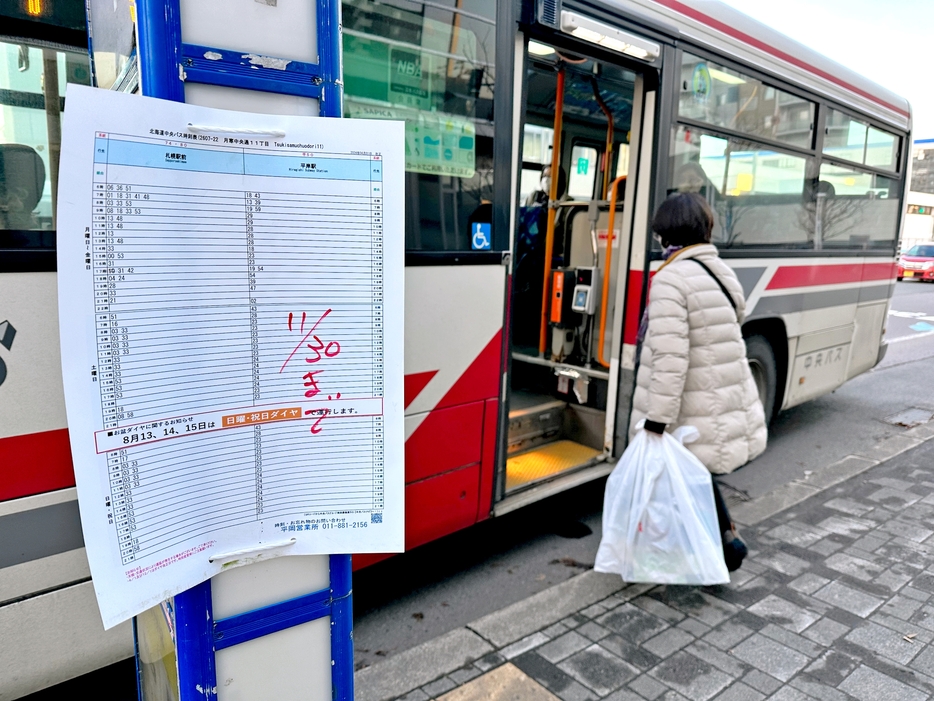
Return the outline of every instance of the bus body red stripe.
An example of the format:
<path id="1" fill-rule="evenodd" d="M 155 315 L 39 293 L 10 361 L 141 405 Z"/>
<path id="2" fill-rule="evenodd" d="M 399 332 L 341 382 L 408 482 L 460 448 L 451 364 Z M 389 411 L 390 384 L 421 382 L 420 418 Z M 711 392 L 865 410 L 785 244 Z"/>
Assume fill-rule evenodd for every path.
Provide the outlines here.
<path id="1" fill-rule="evenodd" d="M 767 290 L 792 288 L 879 280 L 894 279 L 896 271 L 895 264 L 891 262 L 881 263 L 818 265 L 783 266 L 778 269 L 766 287 Z"/>
<path id="2" fill-rule="evenodd" d="M 803 69 L 897 113 L 909 119 L 911 114 L 903 108 L 890 104 L 882 99 L 828 72 L 811 65 L 802 60 L 707 15 L 676 0 L 655 0 L 657 3 L 763 51 L 786 62 Z"/>
<path id="3" fill-rule="evenodd" d="M 75 482 L 69 440 L 68 429 L 55 430 L 9 437 L 0 439 L 0 501 L 42 493 L 74 486 Z"/>

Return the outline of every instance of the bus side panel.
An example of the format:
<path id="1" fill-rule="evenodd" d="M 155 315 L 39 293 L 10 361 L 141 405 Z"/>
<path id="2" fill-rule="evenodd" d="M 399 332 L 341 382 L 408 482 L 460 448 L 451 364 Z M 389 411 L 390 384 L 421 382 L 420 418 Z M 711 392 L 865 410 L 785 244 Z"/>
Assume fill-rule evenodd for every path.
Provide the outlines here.
<path id="1" fill-rule="evenodd" d="M 810 257 L 803 259 L 758 259 L 740 263 L 736 259 L 727 260 L 737 273 L 746 293 L 747 322 L 781 324 L 788 340 L 788 366 L 786 376 L 778 379 L 786 388 L 781 409 L 787 409 L 831 391 L 847 380 L 873 367 L 878 358 L 886 310 L 893 291 L 895 268 L 893 261 L 876 258 L 833 258 Z"/>
<path id="2" fill-rule="evenodd" d="M 38 494 L 74 486 L 75 480 L 71 456 L 68 430 L 64 428 L 54 430 L 0 438 L 0 501 Z"/>
<path id="3" fill-rule="evenodd" d="M 480 466 L 476 464 L 407 485 L 405 489 L 406 507 L 406 523 L 405 546 L 410 549 L 472 525 L 476 520 Z"/>
<path id="4" fill-rule="evenodd" d="M 856 311 L 853 347 L 847 372 L 847 377 L 851 378 L 871 369 L 875 366 L 879 358 L 879 342 L 882 337 L 888 310 L 888 302 L 860 305 Z"/>
<path id="5" fill-rule="evenodd" d="M 499 400 L 490 399 L 485 401 L 484 415 L 483 438 L 480 484 L 480 490 L 477 515 L 477 521 L 485 520 L 491 515 L 496 465 L 496 446 L 499 405 Z"/>
<path id="6" fill-rule="evenodd" d="M 847 378 L 853 377 L 874 367 L 879 359 L 879 345 L 882 338 L 897 274 L 897 264 L 892 262 L 889 277 L 892 287 L 887 299 L 881 301 L 868 299 L 871 295 L 861 294 L 860 301 L 856 314 L 853 347 L 847 372 Z M 864 265 L 862 278 L 864 282 L 880 274 Z"/>
<path id="7" fill-rule="evenodd" d="M 421 419 L 419 429 L 415 430 L 405 443 L 405 480 L 406 484 L 468 465 L 480 462 L 482 446 L 476 436 L 482 436 L 484 413 L 484 401 L 479 401 L 435 410 L 423 418 L 419 414 L 405 418 L 407 424 Z M 439 450 L 439 442 L 443 442 L 443 450 Z"/>
<path id="8" fill-rule="evenodd" d="M 624 311 L 624 317 L 622 321 L 622 341 L 620 345 L 619 372 L 619 384 L 617 392 L 616 407 L 614 457 L 620 457 L 628 444 L 628 437 L 632 399 L 635 388 L 635 354 L 639 327 L 642 315 L 642 290 L 646 274 L 642 270 L 629 268 L 628 273 Z M 643 236 L 642 241 L 633 245 L 645 246 Z"/>
<path id="9" fill-rule="evenodd" d="M 501 383 L 502 353 L 502 323 L 504 310 L 506 271 L 502 265 L 460 265 L 452 266 L 410 266 L 406 268 L 405 291 L 405 406 L 406 458 L 406 548 L 413 547 L 470 525 L 490 512 L 495 470 L 496 417 Z M 385 557 L 377 554 L 354 557 L 357 568 L 377 562 Z"/>
<path id="10" fill-rule="evenodd" d="M 134 652 L 131 624 L 126 622 L 105 632 L 103 628 L 92 584 L 85 582 L 0 608 L 0 682 L 0 700 L 14 699 L 133 656 Z"/>
<path id="11" fill-rule="evenodd" d="M 16 331 L 5 334 L 8 346 L 0 346 L 0 359 L 6 367 L 6 377 L 0 385 L 0 501 L 74 486 L 74 477 L 67 434 L 61 371 L 61 360 L 58 326 L 57 288 L 55 273 L 13 273 L 0 275 L 0 323 L 6 321 Z"/>

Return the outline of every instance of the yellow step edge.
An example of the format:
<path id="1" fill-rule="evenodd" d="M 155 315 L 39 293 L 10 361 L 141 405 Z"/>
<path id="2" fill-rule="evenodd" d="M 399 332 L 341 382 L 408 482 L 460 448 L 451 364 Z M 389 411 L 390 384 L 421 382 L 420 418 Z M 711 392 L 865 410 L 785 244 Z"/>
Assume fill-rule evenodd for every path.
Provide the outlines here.
<path id="1" fill-rule="evenodd" d="M 506 491 L 545 479 L 585 464 L 602 454 L 602 451 L 568 440 L 560 440 L 536 449 L 508 458 L 506 469 Z"/>

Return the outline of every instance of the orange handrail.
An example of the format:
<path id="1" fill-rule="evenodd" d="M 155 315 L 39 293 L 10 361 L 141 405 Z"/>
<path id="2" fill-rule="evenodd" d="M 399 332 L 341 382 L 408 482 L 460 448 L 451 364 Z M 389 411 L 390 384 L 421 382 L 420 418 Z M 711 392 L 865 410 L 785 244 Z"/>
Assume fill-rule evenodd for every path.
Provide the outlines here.
<path id="1" fill-rule="evenodd" d="M 547 345 L 547 309 L 550 296 L 551 268 L 554 243 L 554 236 L 556 213 L 555 205 L 559 196 L 558 190 L 560 167 L 561 129 L 562 131 L 565 75 L 565 70 L 563 65 L 558 68 L 552 154 L 550 190 L 549 194 L 545 248 L 544 273 L 539 342 L 539 354 L 544 356 Z"/>
<path id="2" fill-rule="evenodd" d="M 612 113 L 600 94 L 596 79 L 592 77 L 592 85 L 595 99 L 601 109 L 607 118 L 607 129 L 604 158 L 603 181 L 601 191 L 601 199 L 606 199 L 608 191 L 609 177 L 614 147 L 615 133 L 614 118 Z"/>
<path id="3" fill-rule="evenodd" d="M 598 363 L 604 367 L 609 368 L 610 364 L 604 358 L 605 335 L 608 303 L 610 279 L 611 263 L 614 234 L 615 213 L 617 200 L 619 183 L 626 180 L 626 176 L 622 175 L 614 180 L 611 187 L 611 195 L 609 203 L 608 231 L 607 236 L 607 250 L 605 260 L 605 269 L 603 277 L 598 346 Z"/>

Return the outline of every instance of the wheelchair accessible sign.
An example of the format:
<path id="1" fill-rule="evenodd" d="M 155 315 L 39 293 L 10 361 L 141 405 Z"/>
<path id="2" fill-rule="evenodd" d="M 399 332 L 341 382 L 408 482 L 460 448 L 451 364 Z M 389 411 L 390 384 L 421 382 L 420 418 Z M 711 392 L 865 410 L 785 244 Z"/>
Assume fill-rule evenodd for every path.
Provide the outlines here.
<path id="1" fill-rule="evenodd" d="M 491 250 L 491 223 L 474 223 L 472 226 L 472 236 L 471 240 L 472 250 Z"/>

